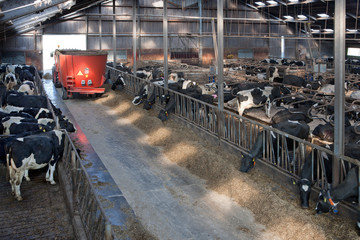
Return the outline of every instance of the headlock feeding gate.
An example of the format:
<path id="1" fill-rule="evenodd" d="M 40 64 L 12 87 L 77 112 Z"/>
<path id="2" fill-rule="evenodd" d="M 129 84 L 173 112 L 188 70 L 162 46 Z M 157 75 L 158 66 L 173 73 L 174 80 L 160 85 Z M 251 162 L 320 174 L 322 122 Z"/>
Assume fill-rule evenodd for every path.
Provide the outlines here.
<path id="1" fill-rule="evenodd" d="M 263 131 L 267 134 L 262 134 L 263 140 L 263 146 L 261 162 L 272 169 L 283 174 L 289 178 L 301 179 L 300 172 L 305 160 L 305 150 L 311 157 L 311 168 L 316 171 L 312 171 L 312 179 L 315 183 L 314 187 L 318 191 L 322 189 L 327 190 L 327 181 L 323 166 L 325 158 L 330 157 L 337 159 L 332 151 L 323 147 L 301 139 L 271 127 L 241 116 L 225 109 L 220 111 L 217 106 L 209 104 L 172 90 L 163 87 L 132 75 L 107 66 L 107 71 L 110 75 L 114 83 L 120 73 L 124 78 L 126 84 L 125 89 L 129 94 L 135 95 L 144 84 L 151 84 L 155 89 L 156 96 L 170 93 L 174 95 L 176 102 L 175 115 L 190 124 L 217 138 L 220 142 L 230 146 L 244 153 L 249 152 L 260 132 Z M 338 176 L 339 184 L 344 181 L 346 175 L 351 166 L 360 166 L 360 161 L 346 156 L 341 156 L 338 160 L 338 167 L 333 168 L 332 176 Z M 354 211 L 360 207 L 345 202 L 342 206 Z M 161 107 L 161 102 L 159 98 L 156 98 L 155 106 Z M 298 145 L 304 151 L 291 151 L 291 149 L 296 149 Z M 275 137 L 277 141 L 270 141 L 271 136 Z M 292 146 L 287 146 L 287 142 L 292 142 Z M 360 183 L 357 189 L 360 194 Z M 358 178 L 358 184 L 360 182 L 360 178 Z M 285 141 L 290 139 L 294 141 Z M 357 171 L 360 171 L 359 167 Z"/>

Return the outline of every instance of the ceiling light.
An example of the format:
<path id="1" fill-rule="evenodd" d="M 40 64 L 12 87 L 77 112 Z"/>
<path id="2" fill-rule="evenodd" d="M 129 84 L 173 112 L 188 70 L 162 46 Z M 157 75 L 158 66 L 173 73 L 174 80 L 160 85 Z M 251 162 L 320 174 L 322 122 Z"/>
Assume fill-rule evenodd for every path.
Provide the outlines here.
<path id="1" fill-rule="evenodd" d="M 320 33 L 320 30 L 318 29 L 311 29 L 311 33 Z"/>
<path id="2" fill-rule="evenodd" d="M 277 2 L 272 0 L 267 0 L 269 1 L 266 1 L 269 5 L 274 6 L 279 4 Z"/>
<path id="3" fill-rule="evenodd" d="M 307 20 L 307 17 L 304 15 L 297 15 L 297 18 L 300 20 Z"/>
<path id="4" fill-rule="evenodd" d="M 288 3 L 293 3 L 294 4 L 299 2 L 299 0 L 287 0 L 290 2 Z"/>
<path id="5" fill-rule="evenodd" d="M 358 32 L 358 30 L 356 29 L 346 29 L 346 33 L 350 33 L 354 34 Z"/>
<path id="6" fill-rule="evenodd" d="M 291 20 L 295 19 L 291 16 L 288 15 L 283 17 L 287 20 Z"/>
<path id="7" fill-rule="evenodd" d="M 321 18 L 329 18 L 329 15 L 328 15 L 324 13 L 320 13 L 322 14 L 317 14 L 317 16 L 319 16 Z"/>
<path id="8" fill-rule="evenodd" d="M 163 7 L 163 1 L 161 0 L 162 1 L 157 1 L 152 3 L 153 6 L 156 7 L 160 7 L 158 8 Z"/>
<path id="9" fill-rule="evenodd" d="M 329 33 L 333 33 L 335 31 L 332 29 L 323 29 L 324 32 Z"/>
<path id="10" fill-rule="evenodd" d="M 261 6 L 265 6 L 266 4 L 262 2 L 255 2 L 256 5 Z"/>

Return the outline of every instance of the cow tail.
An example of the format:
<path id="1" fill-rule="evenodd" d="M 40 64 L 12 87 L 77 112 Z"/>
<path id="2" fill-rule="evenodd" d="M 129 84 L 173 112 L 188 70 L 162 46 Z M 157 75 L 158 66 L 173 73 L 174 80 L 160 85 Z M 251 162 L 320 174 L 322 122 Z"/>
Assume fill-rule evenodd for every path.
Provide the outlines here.
<path id="1" fill-rule="evenodd" d="M 54 153 L 53 161 L 50 162 L 51 165 L 56 164 L 59 159 L 59 153 L 57 145 L 59 145 L 54 143 L 53 146 L 53 155 Z"/>
<path id="2" fill-rule="evenodd" d="M 10 180 L 10 176 L 8 175 L 10 175 L 10 171 L 9 158 L 9 154 L 6 154 L 6 163 L 7 167 L 6 176 L 6 181 L 8 182 Z"/>
<path id="3" fill-rule="evenodd" d="M 18 169 L 19 168 L 17 168 L 13 159 L 12 157 L 10 160 L 11 164 L 11 166 L 17 173 Z"/>

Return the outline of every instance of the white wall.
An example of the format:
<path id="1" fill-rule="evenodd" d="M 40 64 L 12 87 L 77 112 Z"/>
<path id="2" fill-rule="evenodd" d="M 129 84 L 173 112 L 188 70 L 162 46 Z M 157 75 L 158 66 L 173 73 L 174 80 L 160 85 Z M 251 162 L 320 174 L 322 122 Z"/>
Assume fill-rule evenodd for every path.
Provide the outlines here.
<path id="1" fill-rule="evenodd" d="M 84 34 L 78 34 L 74 35 L 43 35 L 43 68 L 44 72 L 48 70 L 51 70 L 54 63 L 54 58 L 50 56 L 50 53 L 55 51 L 55 49 L 73 49 L 86 50 L 86 35 Z"/>

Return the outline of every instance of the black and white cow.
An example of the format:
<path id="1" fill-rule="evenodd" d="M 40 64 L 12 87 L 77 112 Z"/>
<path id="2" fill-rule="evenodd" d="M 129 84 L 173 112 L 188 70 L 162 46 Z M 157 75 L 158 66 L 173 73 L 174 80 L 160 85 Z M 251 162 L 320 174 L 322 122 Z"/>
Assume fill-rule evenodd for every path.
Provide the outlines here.
<path id="1" fill-rule="evenodd" d="M 19 86 L 18 92 L 20 92 L 24 93 L 28 95 L 34 95 L 34 93 L 35 87 L 33 82 L 31 81 L 25 80 L 27 81 L 24 81 L 20 87 Z"/>
<path id="2" fill-rule="evenodd" d="M 256 159 L 262 157 L 263 151 L 263 139 L 267 139 L 267 135 L 268 131 L 261 131 L 258 135 L 248 155 L 243 156 L 241 161 L 241 165 L 240 172 L 247 172 L 251 170 L 255 165 Z M 272 127 L 289 134 L 296 137 L 303 139 L 307 139 L 309 135 L 310 129 L 308 125 L 305 122 L 293 121 L 288 120 L 272 125 Z M 274 153 L 277 154 L 277 151 L 275 151 L 278 142 L 280 149 L 283 144 L 281 139 L 277 141 L 276 135 L 270 130 L 270 136 L 272 141 L 272 145 L 274 149 Z M 289 151 L 293 151 L 296 149 L 292 149 L 294 145 L 292 139 L 286 137 L 286 143 Z M 277 157 L 275 154 L 275 160 Z"/>
<path id="3" fill-rule="evenodd" d="M 307 113 L 306 109 L 293 109 L 290 111 L 289 109 L 285 109 L 276 113 L 272 118 L 271 122 L 274 124 L 288 120 L 295 121 L 304 121 L 307 123 L 311 123 L 309 122 L 313 121 L 307 114 Z"/>
<path id="4" fill-rule="evenodd" d="M 17 117 L 10 117 L 12 118 L 5 117 L 0 124 L 0 131 L 1 133 L 6 135 L 15 134 L 19 134 L 24 132 L 28 132 L 42 130 L 43 132 L 47 132 L 53 130 L 54 128 L 54 123 L 53 125 L 49 124 L 49 125 L 40 124 L 36 122 L 32 122 L 32 120 L 28 119 L 24 119 Z"/>
<path id="5" fill-rule="evenodd" d="M 122 89 L 126 84 L 124 78 L 122 75 L 123 74 L 119 74 L 116 80 L 112 85 L 111 89 L 114 90 L 116 90 L 118 87 L 119 85 Z"/>
<path id="6" fill-rule="evenodd" d="M 27 113 L 21 113 L 23 112 L 15 113 L 8 113 L 1 111 L 0 112 L 0 121 L 6 117 L 19 117 L 31 119 L 34 119 L 34 122 L 36 122 L 36 119 L 31 115 Z"/>
<path id="7" fill-rule="evenodd" d="M 275 81 L 275 82 L 279 82 L 278 78 L 279 79 L 280 79 L 279 70 L 277 67 L 269 67 L 269 82 L 272 83 Z"/>
<path id="8" fill-rule="evenodd" d="M 324 183 L 329 185 L 325 187 L 331 186 L 332 182 L 332 171 L 333 157 L 325 152 L 322 152 L 317 149 L 315 149 L 307 155 L 303 166 L 301 169 L 300 178 L 302 178 L 298 181 L 294 181 L 299 187 L 301 204 L 302 208 L 308 208 L 311 190 L 313 184 L 312 179 L 317 179 L 319 173 L 326 177 L 326 182 Z M 356 144 L 345 144 L 345 150 L 344 155 L 352 158 L 360 160 L 360 145 Z M 333 145 L 326 145 L 326 148 L 333 150 Z M 323 163 L 318 165 L 316 163 L 321 161 Z M 321 167 L 324 166 L 324 169 Z"/>
<path id="9" fill-rule="evenodd" d="M 16 82 L 18 82 L 16 78 L 15 74 L 11 73 L 9 73 L 5 75 L 4 82 L 5 87 L 6 85 L 6 90 L 12 90 L 18 83 Z"/>
<path id="10" fill-rule="evenodd" d="M 266 86 L 263 88 L 258 87 L 253 89 L 248 90 L 244 90 L 237 93 L 237 97 L 227 103 L 227 107 L 228 106 L 232 108 L 236 106 L 238 112 L 241 117 L 245 110 L 255 107 L 265 106 L 266 117 L 270 117 L 270 112 L 272 103 L 274 99 L 279 98 L 285 95 L 290 94 L 290 90 L 283 86 L 279 87 L 275 86 Z"/>
<path id="11" fill-rule="evenodd" d="M 45 96 L 30 95 L 18 94 L 11 94 L 7 96 L 6 101 L 8 105 L 10 105 L 19 107 L 23 107 L 42 108 L 47 108 L 48 106 L 47 97 Z"/>
<path id="12" fill-rule="evenodd" d="M 297 180 L 292 179 L 294 184 L 295 184 L 299 187 L 300 199 L 302 208 L 309 208 L 309 201 L 310 197 L 311 189 L 313 185 L 312 179 L 317 179 L 318 175 L 317 174 L 319 171 L 320 173 L 324 172 L 326 177 L 327 183 L 325 184 L 332 184 L 332 159 L 325 152 L 321 152 L 314 148 L 313 152 L 310 152 L 306 157 L 300 173 L 300 180 L 296 181 Z M 324 169 L 322 169 L 321 165 L 315 165 L 319 161 L 323 161 Z"/>
<path id="13" fill-rule="evenodd" d="M 9 105 L 8 105 L 3 108 L 3 112 L 11 114 L 20 113 L 27 113 L 37 119 L 42 118 L 52 118 L 52 114 L 49 109 L 45 108 L 40 108 L 24 107 L 20 107 Z"/>
<path id="14" fill-rule="evenodd" d="M 354 166 L 348 173 L 342 183 L 327 191 L 325 190 L 321 190 L 317 204 L 315 209 L 317 214 L 326 213 L 331 211 L 338 212 L 336 207 L 341 200 L 343 200 L 354 197 L 358 197 L 358 168 Z M 358 228 L 360 226 L 359 219 L 358 221 Z"/>
<path id="15" fill-rule="evenodd" d="M 54 180 L 54 173 L 57 162 L 62 156 L 64 145 L 64 133 L 57 130 L 46 133 L 27 136 L 21 138 L 17 138 L 6 146 L 5 149 L 7 156 L 7 165 L 10 178 L 10 183 L 12 188 L 12 192 L 18 201 L 22 200 L 20 188 L 24 176 L 28 181 L 27 171 L 33 169 L 39 169 L 49 165 L 46 175 L 46 181 L 48 181 L 52 184 L 57 184 Z"/>
<path id="16" fill-rule="evenodd" d="M 202 94 L 202 90 L 200 87 L 196 87 L 192 88 L 193 87 L 186 89 L 180 89 L 177 91 L 188 96 L 210 104 L 214 102 L 214 96 L 212 95 Z M 174 94 L 170 94 L 167 99 L 166 103 L 165 108 L 160 110 L 158 117 L 161 121 L 165 121 L 167 120 L 170 113 L 175 111 L 176 103 L 175 95 Z M 188 104 L 188 99 L 185 99 L 184 104 L 186 106 L 182 106 L 180 102 L 180 108 L 184 107 L 187 108 Z M 193 108 L 193 100 L 189 100 L 190 102 L 190 107 Z"/>
<path id="17" fill-rule="evenodd" d="M 305 86 L 305 82 L 304 78 L 294 75 L 285 75 L 283 79 L 283 84 L 295 86 L 300 87 Z"/>
<path id="18" fill-rule="evenodd" d="M 141 69 L 140 71 L 139 68 L 136 72 L 136 77 L 138 77 L 144 79 L 149 80 L 153 79 L 152 71 L 148 71 Z"/>
<path id="19" fill-rule="evenodd" d="M 268 83 L 258 82 L 254 82 L 242 81 L 242 82 L 234 84 L 229 85 L 230 89 L 231 88 L 230 92 L 234 95 L 232 96 L 237 96 L 237 94 L 240 90 L 241 91 L 252 89 L 259 87 L 260 88 L 265 88 L 263 87 L 268 86 Z"/>
<path id="20" fill-rule="evenodd" d="M 313 130 L 312 134 L 317 137 L 324 141 L 333 142 L 334 140 L 334 126 L 329 123 L 325 123 L 327 124 L 320 124 Z M 359 134 L 355 131 L 355 127 L 350 125 L 350 122 L 347 120 L 345 124 L 345 135 L 344 144 L 348 144 L 353 143 L 359 144 L 360 142 L 360 134 Z"/>

